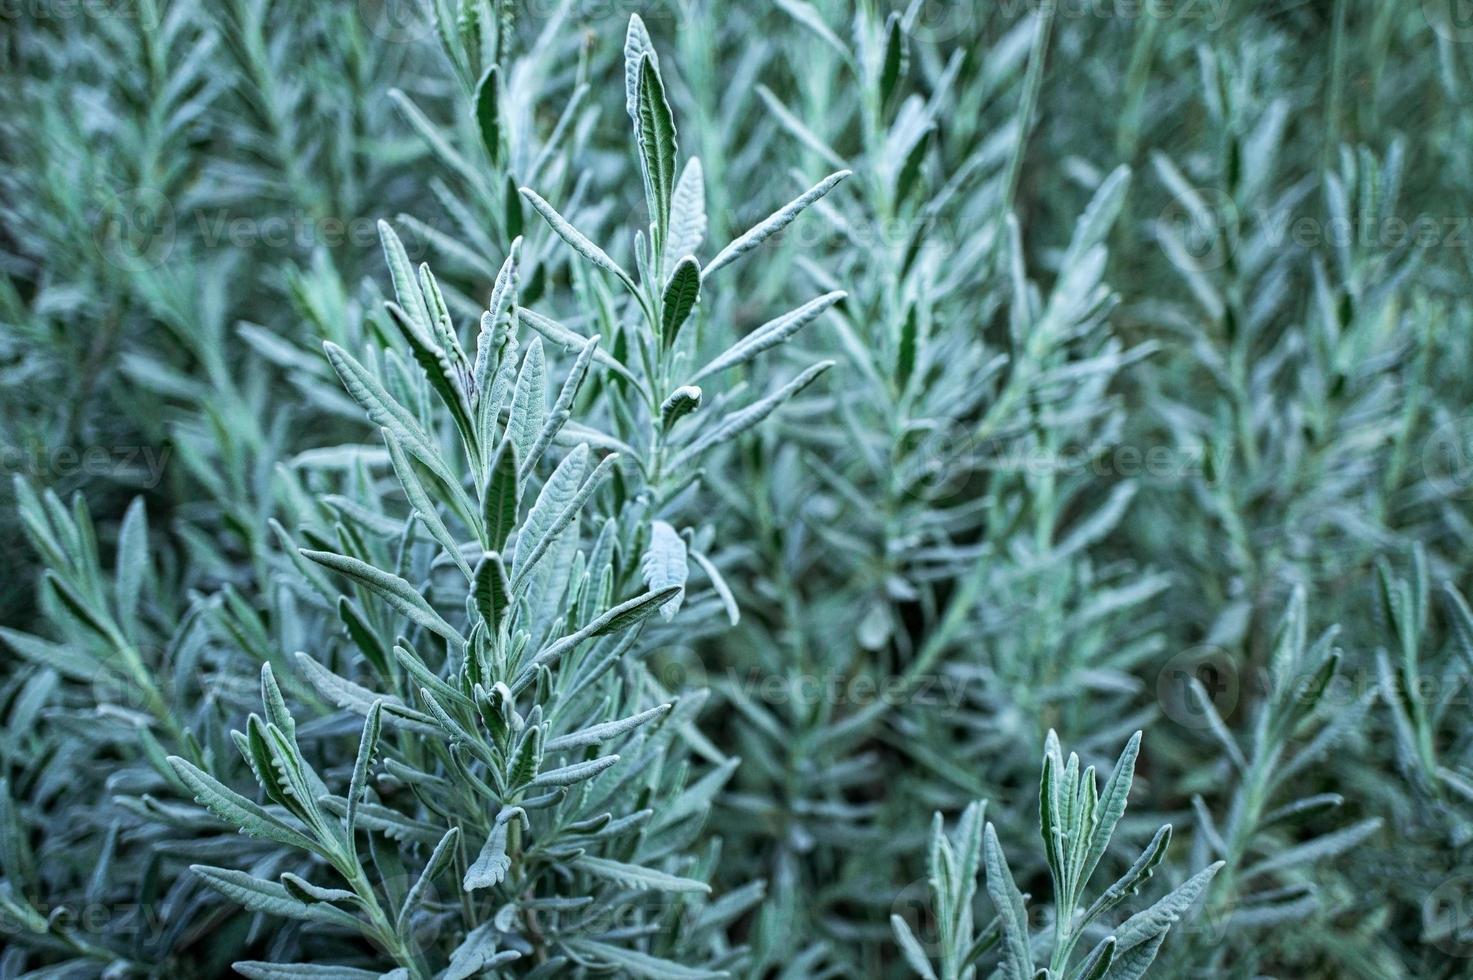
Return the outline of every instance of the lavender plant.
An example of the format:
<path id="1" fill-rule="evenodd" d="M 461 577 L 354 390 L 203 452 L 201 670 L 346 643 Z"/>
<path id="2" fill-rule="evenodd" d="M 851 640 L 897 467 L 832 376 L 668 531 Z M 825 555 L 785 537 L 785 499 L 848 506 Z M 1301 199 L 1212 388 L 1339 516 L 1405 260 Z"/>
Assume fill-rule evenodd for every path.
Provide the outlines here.
<path id="1" fill-rule="evenodd" d="M 527 977 L 1456 977 L 1466 973 L 1470 842 L 1468 424 L 1468 32 L 1448 3 L 974 5 L 868 0 L 522 4 L 501 0 L 42 3 L 3 10 L 0 166 L 0 457 L 6 586 L 0 594 L 0 976 Z"/>

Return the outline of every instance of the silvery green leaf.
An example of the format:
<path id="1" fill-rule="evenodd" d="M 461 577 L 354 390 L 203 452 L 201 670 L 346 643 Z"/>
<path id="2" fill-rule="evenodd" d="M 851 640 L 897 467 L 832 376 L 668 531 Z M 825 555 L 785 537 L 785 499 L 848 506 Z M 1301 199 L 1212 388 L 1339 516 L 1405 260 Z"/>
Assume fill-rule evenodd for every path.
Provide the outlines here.
<path id="1" fill-rule="evenodd" d="M 295 739 L 295 722 L 287 708 L 282 694 L 274 676 L 270 663 L 266 663 L 261 666 L 260 677 L 261 694 L 266 720 L 281 729 L 289 739 Z"/>
<path id="2" fill-rule="evenodd" d="M 382 435 L 388 448 L 393 469 L 417 517 L 450 559 L 468 579 L 472 578 L 472 572 L 461 551 L 460 546 L 439 515 L 437 506 L 430 498 L 414 469 L 413 464 L 390 431 L 384 428 Z"/>
<path id="3" fill-rule="evenodd" d="M 1131 738 L 1122 752 L 1101 793 L 1085 859 L 1080 876 L 1081 882 L 1087 882 L 1106 851 L 1117 826 L 1126 809 L 1142 735 L 1138 730 Z"/>
<path id="4" fill-rule="evenodd" d="M 852 62 L 852 56 L 848 48 L 829 25 L 828 20 L 814 5 L 806 0 L 777 0 L 777 6 L 801 25 L 811 31 L 846 62 Z"/>
<path id="5" fill-rule="evenodd" d="M 1104 980 L 1139 980 L 1152 965 L 1166 937 L 1164 930 L 1128 949 L 1122 949 L 1117 939 L 1114 955 L 1110 967 L 1104 975 Z"/>
<path id="6" fill-rule="evenodd" d="M 1219 861 L 1199 872 L 1148 908 L 1132 916 L 1115 931 L 1117 942 L 1117 966 L 1121 955 L 1166 934 L 1172 925 L 1178 921 L 1193 907 L 1212 879 L 1225 863 Z"/>
<path id="7" fill-rule="evenodd" d="M 841 169 L 847 166 L 846 161 L 831 147 L 782 104 L 775 94 L 765 85 L 758 85 L 757 92 L 770 113 L 778 120 L 779 124 L 808 149 L 823 159 L 826 164 Z"/>
<path id="8" fill-rule="evenodd" d="M 381 597 L 393 608 L 420 626 L 445 638 L 458 646 L 464 646 L 465 638 L 435 611 L 420 593 L 398 576 L 385 572 L 355 558 L 333 553 L 301 549 L 300 553 L 306 558 L 354 580 Z"/>
<path id="9" fill-rule="evenodd" d="M 440 980 L 466 980 L 498 967 L 513 962 L 522 956 L 517 950 L 496 950 L 499 937 L 492 922 L 485 922 L 470 931 L 462 943 L 452 952 L 449 965 Z"/>
<path id="10" fill-rule="evenodd" d="M 711 560 L 699 551 L 691 550 L 689 555 L 701 568 L 706 575 L 722 604 L 731 626 L 738 626 L 740 619 L 740 609 L 729 586 L 720 572 Z"/>
<path id="11" fill-rule="evenodd" d="M 698 158 L 692 156 L 686 163 L 676 184 L 671 204 L 668 236 L 664 245 L 662 268 L 672 269 L 681 257 L 695 255 L 703 242 L 707 228 L 703 169 Z"/>
<path id="12" fill-rule="evenodd" d="M 506 853 L 509 820 L 503 818 L 503 814 L 510 814 L 514 807 L 499 814 L 486 841 L 477 857 L 465 873 L 462 886 L 467 891 L 494 886 L 503 881 L 512 864 Z"/>
<path id="13" fill-rule="evenodd" d="M 677 149 L 675 125 L 657 63 L 649 53 L 641 55 L 637 89 L 637 115 L 636 130 L 652 235 L 651 247 L 658 255 L 668 237 L 672 199 L 676 181 Z"/>
<path id="14" fill-rule="evenodd" d="M 1028 931 L 1027 917 L 1022 898 L 1015 884 L 992 823 L 988 822 L 985 827 L 983 848 L 987 890 L 1002 921 L 1003 949 L 1004 961 L 1015 978 L 1032 978 L 1034 970 Z"/>
<path id="15" fill-rule="evenodd" d="M 412 326 L 428 336 L 433 330 L 434 320 L 420 287 L 416 273 L 397 234 L 387 222 L 380 220 L 377 225 L 386 262 L 389 268 L 399 306 L 408 314 Z"/>
<path id="16" fill-rule="evenodd" d="M 143 497 L 135 497 L 128 506 L 119 530 L 115 570 L 114 594 L 117 606 L 119 623 L 125 635 L 132 636 L 136 634 L 136 615 L 144 584 L 150 569 L 148 550 L 148 523 Z"/>
<path id="17" fill-rule="evenodd" d="M 518 311 L 522 321 L 549 341 L 557 344 L 566 350 L 580 350 L 586 346 L 591 338 L 582 336 L 564 325 L 524 307 Z M 595 363 L 611 369 L 632 383 L 638 384 L 638 380 L 627 368 L 601 347 L 596 347 L 593 351 L 592 356 Z"/>
<path id="18" fill-rule="evenodd" d="M 344 820 L 344 832 L 351 844 L 354 838 L 357 810 L 365 790 L 368 775 L 376 752 L 381 729 L 383 699 L 375 699 L 365 721 L 347 795 L 347 810 Z"/>
<path id="19" fill-rule="evenodd" d="M 654 612 L 658 607 L 678 594 L 681 589 L 673 586 L 663 590 L 652 590 L 630 599 L 610 609 L 577 631 L 556 641 L 538 653 L 528 665 L 532 666 L 554 663 L 558 658 L 584 640 L 621 631 L 638 624 Z"/>
<path id="20" fill-rule="evenodd" d="M 745 362 L 763 352 L 784 342 L 847 296 L 844 291 L 834 291 L 821 296 L 758 327 L 699 370 L 691 379 L 692 384 L 721 371 Z"/>
<path id="21" fill-rule="evenodd" d="M 507 257 L 497 273 L 488 307 L 481 317 L 472 376 L 478 399 L 484 399 L 488 392 L 492 373 L 496 366 L 496 358 L 501 355 L 502 338 L 499 334 L 502 325 L 516 303 L 520 281 L 519 266 L 522 240 L 519 236 L 511 242 Z"/>
<path id="22" fill-rule="evenodd" d="M 1143 884 L 1152 877 L 1155 869 L 1164 858 L 1171 839 L 1171 824 L 1161 826 L 1141 854 L 1127 871 L 1101 894 L 1085 913 L 1083 921 L 1087 923 L 1109 911 L 1131 896 L 1138 893 Z"/>
<path id="23" fill-rule="evenodd" d="M 1358 846 L 1381 828 L 1383 821 L 1379 818 L 1370 818 L 1360 822 L 1320 836 L 1300 844 L 1280 850 L 1244 869 L 1240 875 L 1244 881 L 1258 876 L 1278 872 L 1301 865 L 1321 861 L 1344 853 Z"/>
<path id="24" fill-rule="evenodd" d="M 685 892 L 710 893 L 710 886 L 703 882 L 668 874 L 654 869 L 591 855 L 582 855 L 575 860 L 574 866 L 598 877 L 613 881 L 621 885 L 639 890 L 681 893 Z"/>
<path id="25" fill-rule="evenodd" d="M 558 236 L 577 252 L 595 265 L 616 276 L 633 292 L 637 292 L 637 287 L 628 274 L 602 250 L 561 216 L 551 205 L 529 188 L 523 187 L 518 190 L 543 218 Z"/>
<path id="26" fill-rule="evenodd" d="M 1124 202 L 1130 184 L 1131 172 L 1129 166 L 1121 165 L 1114 170 L 1101 184 L 1086 209 L 1077 220 L 1074 233 L 1064 260 L 1065 267 L 1071 266 L 1079 262 L 1087 251 L 1101 243 L 1114 225 Z"/>
<path id="27" fill-rule="evenodd" d="M 1071 975 L 1071 980 L 1101 980 L 1108 972 L 1113 962 L 1116 946 L 1116 942 L 1113 936 L 1109 936 L 1100 942 L 1079 965 Z"/>
<path id="28" fill-rule="evenodd" d="M 298 963 L 273 963 L 261 961 L 237 961 L 231 964 L 231 968 L 250 980 L 381 980 L 383 974 L 379 971 L 324 964 Z"/>
<path id="29" fill-rule="evenodd" d="M 535 548 L 542 555 L 550 544 L 552 529 L 575 499 L 583 482 L 590 453 L 586 446 L 579 446 L 570 452 L 547 479 L 527 515 L 518 534 L 511 565 L 513 586 L 526 576 L 523 570 Z"/>
<path id="30" fill-rule="evenodd" d="M 290 896 L 308 904 L 323 902 L 335 903 L 340 902 L 354 903 L 359 899 L 353 892 L 342 889 L 334 889 L 317 885 L 295 874 L 288 872 L 280 875 L 280 882 Z"/>
<path id="31" fill-rule="evenodd" d="M 570 418 L 573 404 L 601 338 L 595 336 L 588 339 L 583 345 L 559 392 L 552 409 L 547 415 L 542 428 L 527 455 L 521 462 L 520 477 L 525 481 L 545 450 L 551 444 Z"/>
<path id="32" fill-rule="evenodd" d="M 458 485 L 434 443 L 409 411 L 391 396 L 364 366 L 336 344 L 328 342 L 323 345 L 327 356 L 348 391 L 364 410 L 375 424 L 394 433 L 406 450 L 417 458 L 445 483 L 452 486 Z"/>
<path id="33" fill-rule="evenodd" d="M 328 669 L 307 653 L 299 651 L 296 658 L 305 676 L 316 692 L 327 702 L 366 718 L 375 703 L 381 701 L 394 726 L 426 733 L 431 730 L 432 719 L 420 712 L 402 703 L 397 696 L 384 696 L 339 676 Z"/>
<path id="34" fill-rule="evenodd" d="M 890 919 L 891 926 L 907 965 L 924 980 L 937 980 L 936 975 L 930 964 L 922 947 L 905 921 L 898 915 L 892 914 Z"/>
<path id="35" fill-rule="evenodd" d="M 589 938 L 572 938 L 565 943 L 580 956 L 614 968 L 618 975 L 642 978 L 646 980 L 715 980 L 729 975 L 725 972 L 692 967 L 630 948 L 621 947 Z"/>
<path id="36" fill-rule="evenodd" d="M 702 270 L 703 279 L 708 278 L 716 271 L 739 258 L 785 228 L 813 203 L 821 199 L 836 185 L 850 175 L 850 170 L 841 170 L 830 175 L 785 206 L 733 241 L 718 253 Z"/>
<path id="37" fill-rule="evenodd" d="M 645 25 L 638 14 L 632 14 L 627 28 L 624 49 L 624 73 L 626 93 L 626 109 L 632 121 L 638 124 L 640 71 L 642 62 L 648 58 L 658 69 L 658 58 Z"/>
<path id="38" fill-rule="evenodd" d="M 570 786 L 590 779 L 618 763 L 621 759 L 617 754 L 577 762 L 563 767 L 540 772 L 531 782 L 531 787 L 558 786 Z"/>
<path id="39" fill-rule="evenodd" d="M 291 896 L 281 884 L 257 878 L 240 871 L 202 865 L 191 865 L 191 870 L 216 891 L 250 911 L 327 924 L 356 930 L 357 921 L 354 916 L 328 904 L 307 904 Z"/>
<path id="40" fill-rule="evenodd" d="M 406 934 L 413 916 L 427 891 L 431 887 L 433 882 L 453 860 L 460 835 L 459 827 L 451 827 L 441 839 L 430 856 L 423 871 L 405 898 L 395 920 L 396 931 L 401 935 Z"/>
<path id="41" fill-rule="evenodd" d="M 230 789 L 189 761 L 171 756 L 168 761 L 176 774 L 192 792 L 196 800 L 221 819 L 251 836 L 269 840 L 307 851 L 318 852 L 318 845 L 308 837 L 270 813 L 257 804 Z"/>
<path id="42" fill-rule="evenodd" d="M 517 448 L 517 458 L 522 461 L 520 471 L 525 479 L 526 463 L 539 434 L 545 425 L 547 412 L 545 399 L 546 367 L 540 338 L 533 338 L 526 348 L 514 390 L 507 434 Z"/>
<path id="43" fill-rule="evenodd" d="M 653 591 L 665 590 L 673 586 L 678 589 L 673 598 L 660 607 L 660 611 L 663 619 L 668 623 L 680 608 L 688 575 L 686 542 L 671 525 L 664 521 L 657 520 L 651 523 L 650 542 L 641 559 L 641 571 L 647 587 Z"/>
<path id="44" fill-rule="evenodd" d="M 546 747 L 548 752 L 557 752 L 580 748 L 601 743 L 627 733 L 667 713 L 672 706 L 666 703 L 625 718 L 602 723 L 550 740 Z"/>
<path id="45" fill-rule="evenodd" d="M 661 405 L 660 416 L 662 429 L 668 432 L 683 417 L 699 408 L 702 400 L 702 389 L 697 385 L 683 385 L 675 390 Z"/>
<path id="46" fill-rule="evenodd" d="M 55 643 L 8 628 L 0 627 L 0 638 L 17 654 L 26 660 L 43 668 L 55 669 L 59 674 L 75 680 L 91 683 L 98 681 L 102 668 L 91 656 L 66 644 Z"/>

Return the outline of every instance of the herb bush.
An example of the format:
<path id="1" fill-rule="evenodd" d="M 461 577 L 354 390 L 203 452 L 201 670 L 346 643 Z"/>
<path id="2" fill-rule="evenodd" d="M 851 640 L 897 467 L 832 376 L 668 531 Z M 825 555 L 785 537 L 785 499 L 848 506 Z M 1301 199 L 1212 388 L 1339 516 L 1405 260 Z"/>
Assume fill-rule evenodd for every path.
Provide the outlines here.
<path id="1" fill-rule="evenodd" d="M 1473 956 L 1473 800 L 1470 422 L 1473 31 L 1455 4 L 968 4 L 779 0 L 775 4 L 256 0 L 40 0 L 4 10 L 0 270 L 0 448 L 11 476 L 0 524 L 7 565 L 0 626 L 0 976 L 634 977 L 1461 977 Z"/>

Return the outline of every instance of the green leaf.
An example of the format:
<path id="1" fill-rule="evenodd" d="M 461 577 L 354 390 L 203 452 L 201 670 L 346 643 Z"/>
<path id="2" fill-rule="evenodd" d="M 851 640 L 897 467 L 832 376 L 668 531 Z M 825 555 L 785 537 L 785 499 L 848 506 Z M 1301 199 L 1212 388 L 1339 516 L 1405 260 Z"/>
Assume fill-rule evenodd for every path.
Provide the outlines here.
<path id="1" fill-rule="evenodd" d="M 1132 916 L 1116 930 L 1117 957 L 1156 938 L 1163 937 L 1176 922 L 1191 909 L 1224 862 L 1219 861 L 1198 873 L 1148 908 Z"/>
<path id="2" fill-rule="evenodd" d="M 541 772 L 532 780 L 531 786 L 536 787 L 553 786 L 557 787 L 574 785 L 592 778 L 620 761 L 619 755 L 610 755 L 582 761 L 558 768 Z"/>
<path id="3" fill-rule="evenodd" d="M 484 539 L 488 548 L 498 551 L 503 547 L 518 521 L 520 501 L 520 489 L 518 459 L 515 443 L 510 438 L 501 440 L 490 463 L 488 480 L 482 503 Z"/>
<path id="4" fill-rule="evenodd" d="M 1108 972 L 1113 961 L 1116 947 L 1115 937 L 1109 936 L 1100 942 L 1072 974 L 1073 980 L 1101 980 Z"/>
<path id="5" fill-rule="evenodd" d="M 302 963 L 283 964 L 260 961 L 235 961 L 230 967 L 249 980 L 382 980 L 382 972 L 334 965 Z"/>
<path id="6" fill-rule="evenodd" d="M 664 431 L 669 432 L 680 419 L 699 408 L 702 400 L 702 391 L 699 386 L 685 385 L 678 388 L 662 403 L 660 411 L 661 426 Z"/>
<path id="7" fill-rule="evenodd" d="M 646 592 L 610 609 L 574 633 L 561 638 L 540 651 L 528 664 L 528 669 L 555 662 L 564 654 L 586 639 L 614 633 L 633 627 L 655 612 L 658 607 L 675 596 L 680 591 L 678 587 L 671 587 L 663 590 Z"/>
<path id="8" fill-rule="evenodd" d="M 624 71 L 626 94 L 626 110 L 632 121 L 638 125 L 640 73 L 643 61 L 647 59 L 651 61 L 658 67 L 658 58 L 645 25 L 638 14 L 632 14 L 627 28 L 624 49 L 625 64 Z"/>
<path id="9" fill-rule="evenodd" d="M 1085 860 L 1080 873 L 1080 883 L 1087 882 L 1106 851 L 1116 828 L 1126 809 L 1130 789 L 1133 781 L 1135 764 L 1138 756 L 1142 733 L 1138 731 L 1132 735 L 1116 764 L 1101 794 Z"/>
<path id="10" fill-rule="evenodd" d="M 1120 904 L 1129 897 L 1138 893 L 1143 884 L 1150 879 L 1155 869 L 1164 858 L 1172 835 L 1171 825 L 1167 824 L 1160 827 L 1146 847 L 1125 874 L 1107 888 L 1083 915 L 1083 923 L 1087 924 Z"/>
<path id="11" fill-rule="evenodd" d="M 662 298 L 662 322 L 661 326 L 662 342 L 667 350 L 673 349 L 681 328 L 696 306 L 700 293 L 701 276 L 699 264 L 693 257 L 688 255 L 680 259 L 671 273 Z"/>
<path id="12" fill-rule="evenodd" d="M 494 167 L 499 169 L 502 164 L 502 140 L 499 95 L 499 68 L 495 63 L 486 69 L 476 87 L 474 99 L 475 118 L 482 142 Z"/>
<path id="13" fill-rule="evenodd" d="M 546 416 L 544 423 L 527 455 L 521 461 L 519 472 L 522 481 L 529 477 L 547 447 L 551 445 L 571 416 L 573 403 L 586 375 L 600 339 L 596 335 L 584 343 L 560 390 L 552 409 Z"/>
<path id="14" fill-rule="evenodd" d="M 499 554 L 491 552 L 482 557 L 475 574 L 474 592 L 477 609 L 485 622 L 490 635 L 495 636 L 511 604 L 511 586 Z"/>
<path id="15" fill-rule="evenodd" d="M 144 584 L 150 570 L 147 514 L 142 497 L 136 497 L 129 504 L 120 527 L 117 548 L 114 592 L 120 625 L 125 635 L 135 637 L 137 630 L 137 612 Z"/>
<path id="16" fill-rule="evenodd" d="M 567 455 L 548 478 L 530 509 L 518 535 L 512 558 L 513 590 L 524 580 L 535 552 L 538 557 L 545 553 L 556 533 L 567 526 L 563 519 L 569 508 L 578 499 L 580 487 L 583 483 L 590 453 L 586 445 L 580 445 Z"/>

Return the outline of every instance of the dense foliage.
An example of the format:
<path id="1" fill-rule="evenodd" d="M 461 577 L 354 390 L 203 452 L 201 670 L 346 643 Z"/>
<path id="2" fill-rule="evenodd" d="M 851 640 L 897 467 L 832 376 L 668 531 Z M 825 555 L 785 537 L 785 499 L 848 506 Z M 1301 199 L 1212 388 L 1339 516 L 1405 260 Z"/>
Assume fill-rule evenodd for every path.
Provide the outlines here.
<path id="1" fill-rule="evenodd" d="M 37 0 L 0 10 L 0 325 L 0 537 L 7 569 L 0 605 L 0 977 L 150 976 L 445 980 L 484 976 L 1084 978 L 1466 976 L 1473 953 L 1473 564 L 1473 384 L 1473 30 L 1460 3 L 946 3 L 510 0 Z"/>

